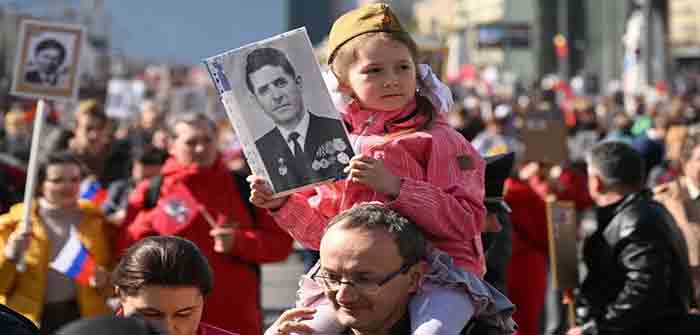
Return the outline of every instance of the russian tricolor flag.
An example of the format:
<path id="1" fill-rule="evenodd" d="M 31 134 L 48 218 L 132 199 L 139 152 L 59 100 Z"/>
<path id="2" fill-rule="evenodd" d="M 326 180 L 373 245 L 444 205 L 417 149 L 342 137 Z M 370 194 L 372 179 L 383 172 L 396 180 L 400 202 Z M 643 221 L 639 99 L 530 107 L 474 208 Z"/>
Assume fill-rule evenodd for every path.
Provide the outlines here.
<path id="1" fill-rule="evenodd" d="M 77 232 L 75 228 L 71 226 L 68 240 L 62 249 L 56 257 L 50 264 L 51 268 L 66 275 L 81 284 L 86 285 L 89 283 L 89 279 L 95 274 L 95 264 L 94 260 L 87 250 L 77 237 Z"/>
<path id="2" fill-rule="evenodd" d="M 99 181 L 91 179 L 87 179 L 81 182 L 80 189 L 80 199 L 89 200 L 98 205 L 101 205 L 107 197 L 107 190 L 102 187 Z"/>

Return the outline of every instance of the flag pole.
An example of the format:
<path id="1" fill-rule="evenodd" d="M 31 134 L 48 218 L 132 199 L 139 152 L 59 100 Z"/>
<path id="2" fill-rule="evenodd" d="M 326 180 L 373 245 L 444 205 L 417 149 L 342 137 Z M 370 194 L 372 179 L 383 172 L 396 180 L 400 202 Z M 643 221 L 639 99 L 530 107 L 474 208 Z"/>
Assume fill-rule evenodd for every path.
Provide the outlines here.
<path id="1" fill-rule="evenodd" d="M 26 235 L 32 232 L 31 212 L 37 175 L 37 171 L 39 143 L 41 132 L 45 121 L 46 107 L 46 103 L 43 98 L 38 101 L 37 111 L 34 118 L 31 142 L 29 162 L 27 170 L 23 204 L 24 204 L 22 220 L 20 224 L 20 232 Z M 23 250 L 17 263 L 17 270 L 23 273 L 26 269 L 25 254 L 27 250 Z"/>

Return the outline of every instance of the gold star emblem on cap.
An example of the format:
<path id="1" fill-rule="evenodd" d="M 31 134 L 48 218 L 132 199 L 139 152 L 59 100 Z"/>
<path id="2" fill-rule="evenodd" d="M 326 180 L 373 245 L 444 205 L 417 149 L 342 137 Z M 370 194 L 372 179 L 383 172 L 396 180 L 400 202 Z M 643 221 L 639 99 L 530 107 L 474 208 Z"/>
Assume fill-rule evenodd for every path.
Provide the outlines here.
<path id="1" fill-rule="evenodd" d="M 385 14 L 383 18 L 382 19 L 382 24 L 385 26 L 391 26 L 392 23 L 392 19 L 390 15 Z"/>

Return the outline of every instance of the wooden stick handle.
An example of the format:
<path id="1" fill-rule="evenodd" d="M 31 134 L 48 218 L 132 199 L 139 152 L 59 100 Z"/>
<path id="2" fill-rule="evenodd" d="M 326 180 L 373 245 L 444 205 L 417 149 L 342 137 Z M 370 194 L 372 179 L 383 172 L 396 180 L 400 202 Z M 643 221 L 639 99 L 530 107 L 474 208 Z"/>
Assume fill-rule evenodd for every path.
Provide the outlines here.
<path id="1" fill-rule="evenodd" d="M 20 228 L 23 233 L 30 233 L 32 230 L 31 213 L 38 168 L 39 141 L 44 123 L 46 111 L 46 103 L 43 98 L 38 101 L 37 111 L 34 118 L 29 161 L 27 172 L 27 177 L 25 185 L 23 216 L 20 224 Z M 23 273 L 26 269 L 26 265 L 23 251 L 17 263 L 17 270 Z"/>
<path id="2" fill-rule="evenodd" d="M 210 226 L 211 228 L 215 228 L 216 226 L 216 222 L 214 219 L 205 207 L 203 205 L 200 207 L 203 216 Z"/>
<path id="3" fill-rule="evenodd" d="M 563 291 L 562 302 L 563 304 L 567 305 L 567 312 L 569 323 L 570 328 L 576 327 L 576 319 L 575 302 L 575 298 L 572 289 L 567 289 Z"/>

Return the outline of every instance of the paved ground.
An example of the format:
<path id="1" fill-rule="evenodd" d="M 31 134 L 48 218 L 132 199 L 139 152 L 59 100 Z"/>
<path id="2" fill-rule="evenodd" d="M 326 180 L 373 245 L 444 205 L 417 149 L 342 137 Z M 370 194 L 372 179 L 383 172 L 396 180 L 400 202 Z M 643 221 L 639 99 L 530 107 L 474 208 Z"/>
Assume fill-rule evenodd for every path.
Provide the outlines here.
<path id="1" fill-rule="evenodd" d="M 289 308 L 294 306 L 299 277 L 303 271 L 303 265 L 299 253 L 292 253 L 285 262 L 265 265 L 262 268 L 262 279 L 263 283 L 262 292 L 262 302 L 265 320 L 265 324 L 268 325 L 275 321 L 281 312 Z"/>

